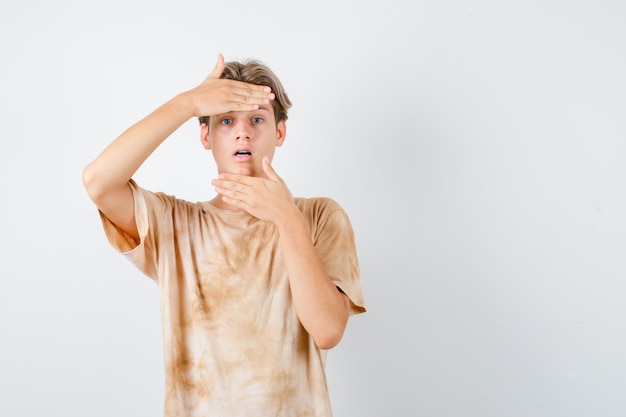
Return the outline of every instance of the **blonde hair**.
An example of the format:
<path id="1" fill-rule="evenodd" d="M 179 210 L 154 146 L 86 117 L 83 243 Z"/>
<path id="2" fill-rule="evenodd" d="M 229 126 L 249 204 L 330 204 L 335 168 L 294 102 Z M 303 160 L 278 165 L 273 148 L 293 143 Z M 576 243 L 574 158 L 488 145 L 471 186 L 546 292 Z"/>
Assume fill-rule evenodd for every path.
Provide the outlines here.
<path id="1" fill-rule="evenodd" d="M 225 68 L 220 78 L 244 82 L 257 85 L 269 86 L 276 97 L 271 103 L 274 112 L 276 123 L 287 120 L 288 116 L 288 110 L 292 104 L 282 84 L 274 72 L 270 70 L 267 66 L 256 60 L 249 60 L 242 62 L 233 61 L 225 63 Z M 200 124 L 209 123 L 209 116 L 203 116 L 199 118 Z"/>

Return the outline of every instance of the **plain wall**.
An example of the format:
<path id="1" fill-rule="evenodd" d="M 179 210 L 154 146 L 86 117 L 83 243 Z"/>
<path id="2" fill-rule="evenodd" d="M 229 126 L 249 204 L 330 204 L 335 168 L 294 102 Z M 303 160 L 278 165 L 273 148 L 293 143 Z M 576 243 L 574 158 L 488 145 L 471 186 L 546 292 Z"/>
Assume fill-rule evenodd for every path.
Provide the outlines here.
<path id="1" fill-rule="evenodd" d="M 200 83 L 213 67 L 218 52 L 228 59 L 259 58 L 278 73 L 293 101 L 285 144 L 277 153 L 274 166 L 297 196 L 332 196 L 349 213 L 356 233 L 368 313 L 352 318 L 342 344 L 330 352 L 327 369 L 335 416 L 613 417 L 626 415 L 626 199 L 624 183 L 626 176 L 626 4 L 622 1 L 434 1 L 211 2 L 207 1 L 3 1 L 0 5 L 0 220 L 0 416 L 153 416 L 162 415 L 163 363 L 157 287 L 107 244 L 96 211 L 82 187 L 81 169 L 121 132 L 173 96 Z M 135 176 L 142 186 L 194 200 L 210 198 L 215 167 L 209 153 L 200 148 L 198 124 L 193 119 L 173 135 Z"/>

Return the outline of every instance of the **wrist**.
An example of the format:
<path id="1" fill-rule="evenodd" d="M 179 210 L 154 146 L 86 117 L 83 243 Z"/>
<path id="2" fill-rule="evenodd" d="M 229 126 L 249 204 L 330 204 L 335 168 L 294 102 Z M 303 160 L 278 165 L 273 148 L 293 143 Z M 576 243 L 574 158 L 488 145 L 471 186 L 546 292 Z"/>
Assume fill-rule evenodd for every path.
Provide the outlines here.
<path id="1" fill-rule="evenodd" d="M 292 204 L 288 209 L 281 211 L 281 214 L 278 218 L 274 223 L 278 230 L 280 235 L 283 235 L 295 229 L 305 227 L 306 229 L 304 218 L 299 210 L 295 204 Z"/>
<path id="2" fill-rule="evenodd" d="M 170 101 L 173 106 L 179 111 L 183 113 L 187 116 L 187 120 L 195 116 L 198 117 L 197 111 L 194 102 L 192 94 L 190 91 L 185 91 L 173 97 Z"/>

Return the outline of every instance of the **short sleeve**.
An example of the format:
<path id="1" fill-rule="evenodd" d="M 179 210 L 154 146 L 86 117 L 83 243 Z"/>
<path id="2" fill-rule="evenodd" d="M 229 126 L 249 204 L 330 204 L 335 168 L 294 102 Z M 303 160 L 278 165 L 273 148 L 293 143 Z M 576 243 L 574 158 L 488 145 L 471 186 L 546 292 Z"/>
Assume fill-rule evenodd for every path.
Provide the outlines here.
<path id="1" fill-rule="evenodd" d="M 340 290 L 347 295 L 351 302 L 351 315 L 366 312 L 360 276 L 360 271 L 353 229 L 347 214 L 336 202 L 330 199 L 324 198 L 318 200 L 316 211 L 316 221 L 314 233 L 314 244 L 329 277 Z"/>
<path id="2" fill-rule="evenodd" d="M 167 219 L 167 199 L 159 195 L 146 190 L 138 186 L 132 179 L 129 183 L 133 194 L 135 219 L 140 239 L 139 243 L 109 220 L 103 213 L 99 212 L 102 223 L 107 239 L 114 249 L 121 253 L 146 275 L 157 281 L 157 257 L 155 239 L 159 227 L 166 227 L 167 222 L 156 223 L 151 219 Z"/>

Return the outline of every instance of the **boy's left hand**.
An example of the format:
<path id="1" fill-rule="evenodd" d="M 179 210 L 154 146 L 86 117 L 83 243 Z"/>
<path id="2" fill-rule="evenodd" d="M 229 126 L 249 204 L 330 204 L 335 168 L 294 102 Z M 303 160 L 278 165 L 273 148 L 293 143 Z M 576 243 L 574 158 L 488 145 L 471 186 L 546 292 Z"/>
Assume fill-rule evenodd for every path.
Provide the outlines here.
<path id="1" fill-rule="evenodd" d="M 268 178 L 264 178 L 233 174 L 220 174 L 219 179 L 215 179 L 211 182 L 215 187 L 215 191 L 222 195 L 222 201 L 244 210 L 261 220 L 268 221 L 278 224 L 297 210 L 293 197 L 287 186 L 270 165 L 269 158 L 265 157 L 263 161 L 263 168 Z"/>

